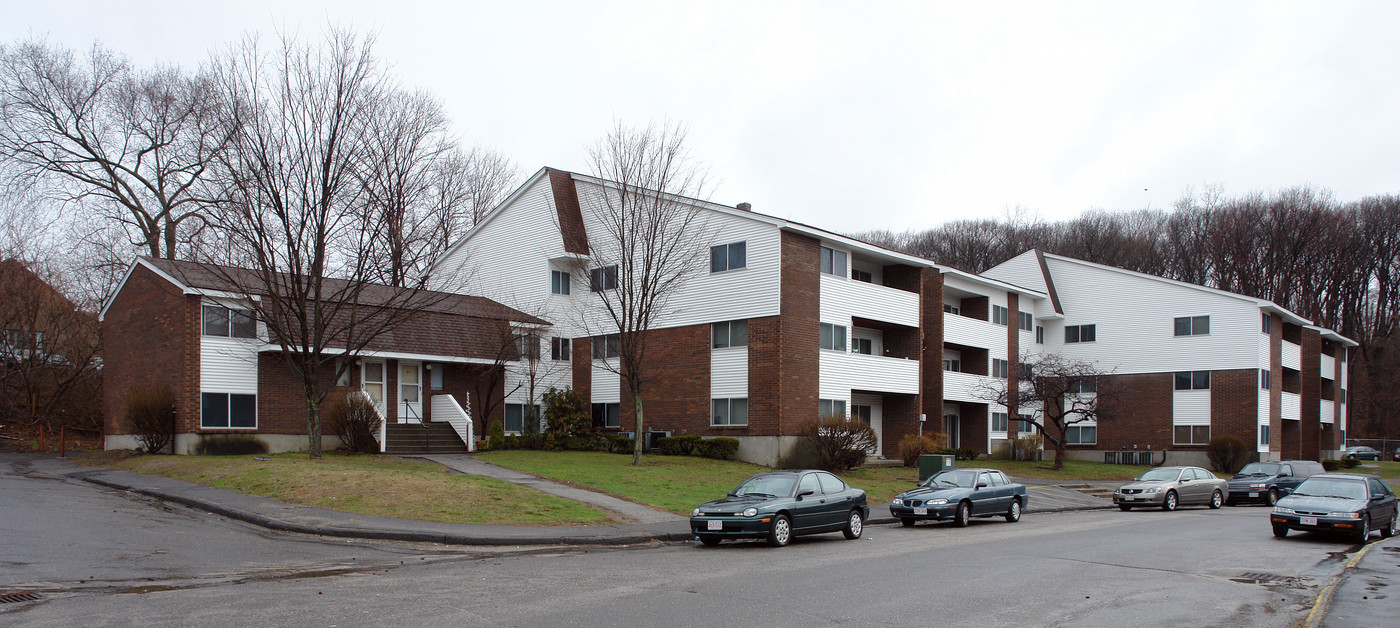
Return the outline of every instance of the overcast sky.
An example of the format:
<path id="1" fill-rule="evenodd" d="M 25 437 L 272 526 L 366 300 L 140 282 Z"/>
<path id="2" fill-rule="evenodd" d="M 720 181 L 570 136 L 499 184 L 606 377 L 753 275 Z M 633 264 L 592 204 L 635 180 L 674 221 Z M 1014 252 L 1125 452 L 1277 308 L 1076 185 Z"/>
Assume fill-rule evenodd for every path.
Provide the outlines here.
<path id="1" fill-rule="evenodd" d="M 1071 217 L 1086 209 L 1167 208 L 1190 187 L 1220 184 L 1229 195 L 1305 184 L 1331 189 L 1340 200 L 1400 191 L 1399 3 L 1329 2 L 896 3 L 868 2 L 440 2 L 392 1 L 85 2 L 0 0 L 0 39 L 9 43 L 33 33 L 78 49 L 98 40 L 144 66 L 158 62 L 195 67 L 212 52 L 247 33 L 283 30 L 318 39 L 328 23 L 378 32 L 377 52 L 407 85 L 426 88 L 442 99 L 464 141 L 493 147 L 514 159 L 526 175 L 545 165 L 586 172 L 584 147 L 605 133 L 615 118 L 631 124 L 672 119 L 689 125 L 689 146 L 716 179 L 711 200 L 731 205 L 748 200 L 755 210 L 839 231 L 924 229 L 958 218 L 997 218 L 1019 204 L 1050 220 Z"/>

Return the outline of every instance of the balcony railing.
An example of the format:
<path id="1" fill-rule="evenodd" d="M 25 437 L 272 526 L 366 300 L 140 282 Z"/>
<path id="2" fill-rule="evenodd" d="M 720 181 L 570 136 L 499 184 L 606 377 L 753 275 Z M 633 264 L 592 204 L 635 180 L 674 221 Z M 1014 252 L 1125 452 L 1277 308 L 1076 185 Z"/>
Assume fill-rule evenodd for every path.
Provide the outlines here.
<path id="1" fill-rule="evenodd" d="M 1008 333 L 1006 326 L 999 325 L 986 321 L 949 313 L 944 314 L 944 342 L 990 349 L 1004 348 L 1007 344 Z"/>
<path id="2" fill-rule="evenodd" d="M 1299 395 L 1294 393 L 1283 392 L 1280 406 L 1281 418 L 1288 420 L 1299 420 L 1301 415 L 1300 412 L 1300 402 Z"/>
<path id="3" fill-rule="evenodd" d="M 919 360 L 829 351 L 822 351 L 820 357 L 822 386 L 907 394 L 917 394 L 919 385 Z"/>
<path id="4" fill-rule="evenodd" d="M 995 390 L 1005 385 L 1005 381 L 989 376 L 951 371 L 943 371 L 943 399 L 950 401 L 988 403 L 989 390 Z"/>

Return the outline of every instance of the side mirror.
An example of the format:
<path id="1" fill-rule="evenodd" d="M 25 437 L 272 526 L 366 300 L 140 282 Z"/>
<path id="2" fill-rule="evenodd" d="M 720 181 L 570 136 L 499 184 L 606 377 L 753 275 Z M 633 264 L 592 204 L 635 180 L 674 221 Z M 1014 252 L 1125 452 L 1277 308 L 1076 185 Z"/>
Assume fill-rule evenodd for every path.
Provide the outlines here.
<path id="1" fill-rule="evenodd" d="M 976 486 L 977 489 L 980 489 L 988 487 L 988 484 L 984 482 L 980 483 L 977 483 Z"/>
<path id="2" fill-rule="evenodd" d="M 732 490 L 727 493 L 727 496 L 732 497 L 736 496 L 736 492 L 733 490 Z"/>
<path id="3" fill-rule="evenodd" d="M 813 495 L 815 491 L 811 489 L 805 489 L 799 491 L 796 496 L 799 499 L 806 496 Z"/>

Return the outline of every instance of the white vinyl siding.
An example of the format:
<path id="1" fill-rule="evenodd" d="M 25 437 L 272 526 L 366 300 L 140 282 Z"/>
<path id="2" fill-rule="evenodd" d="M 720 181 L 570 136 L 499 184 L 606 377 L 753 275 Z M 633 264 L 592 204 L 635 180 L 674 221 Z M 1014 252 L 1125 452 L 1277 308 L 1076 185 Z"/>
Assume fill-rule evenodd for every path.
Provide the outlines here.
<path id="1" fill-rule="evenodd" d="M 915 293 L 866 282 L 844 280 L 823 273 L 820 277 L 820 317 L 823 321 L 848 319 L 853 316 L 913 327 L 919 326 L 919 296 Z"/>
<path id="2" fill-rule="evenodd" d="M 592 403 L 615 403 L 620 401 L 620 378 L 619 374 L 607 370 L 599 363 L 595 363 L 592 368 L 591 399 Z"/>
<path id="3" fill-rule="evenodd" d="M 1173 425 L 1210 425 L 1210 410 L 1211 390 L 1175 390 L 1173 394 Z"/>
<path id="4" fill-rule="evenodd" d="M 990 278 L 1043 293 L 1048 292 L 1040 265 L 1034 251 L 1028 251 L 987 271 L 983 275 Z"/>
<path id="5" fill-rule="evenodd" d="M 1282 367 L 1300 370 L 1300 366 L 1301 361 L 1300 354 L 1301 350 L 1299 345 L 1298 345 L 1285 340 L 1280 343 Z"/>
<path id="6" fill-rule="evenodd" d="M 1320 401 L 1320 423 L 1331 424 L 1335 422 L 1334 405 L 1334 401 L 1324 399 Z"/>
<path id="7" fill-rule="evenodd" d="M 819 358 L 820 371 L 819 386 L 822 398 L 843 398 L 849 395 L 851 389 L 910 394 L 918 394 L 919 361 L 871 355 L 854 354 L 846 352 L 821 351 Z"/>
<path id="8" fill-rule="evenodd" d="M 735 347 L 724 349 L 711 350 L 711 390 L 710 399 L 749 397 L 748 378 L 748 347 Z"/>

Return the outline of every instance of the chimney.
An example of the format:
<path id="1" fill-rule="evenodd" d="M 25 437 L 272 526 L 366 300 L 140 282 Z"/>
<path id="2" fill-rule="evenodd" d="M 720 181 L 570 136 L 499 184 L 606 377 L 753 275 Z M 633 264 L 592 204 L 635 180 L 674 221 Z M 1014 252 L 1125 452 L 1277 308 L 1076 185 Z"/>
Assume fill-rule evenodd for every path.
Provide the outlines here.
<path id="1" fill-rule="evenodd" d="M 749 212 L 752 211 L 752 207 L 750 203 L 746 202 L 740 202 L 736 207 L 737 210 Z"/>

